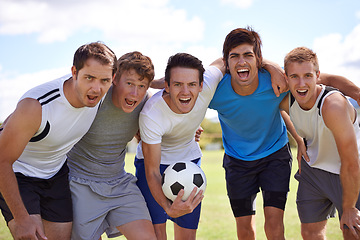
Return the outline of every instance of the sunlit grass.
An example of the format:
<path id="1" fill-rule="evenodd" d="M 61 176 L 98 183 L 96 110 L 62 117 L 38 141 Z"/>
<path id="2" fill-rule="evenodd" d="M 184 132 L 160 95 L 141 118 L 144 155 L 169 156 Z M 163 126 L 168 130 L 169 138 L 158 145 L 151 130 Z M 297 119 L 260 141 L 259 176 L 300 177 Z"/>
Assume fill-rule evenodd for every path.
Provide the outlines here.
<path id="1" fill-rule="evenodd" d="M 235 221 L 231 210 L 226 192 L 224 173 L 222 166 L 223 151 L 203 151 L 202 167 L 207 177 L 208 185 L 205 193 L 205 197 L 203 201 L 201 217 L 197 235 L 197 239 L 202 240 L 216 240 L 220 239 L 224 240 L 228 240 L 236 239 L 236 230 Z M 297 163 L 294 161 L 290 187 L 290 191 L 286 207 L 284 220 L 285 224 L 285 233 L 286 239 L 293 240 L 301 239 L 300 232 L 300 223 L 298 219 L 295 200 L 296 196 L 297 182 L 293 177 L 297 169 Z M 266 239 L 263 228 L 264 220 L 263 215 L 261 194 L 258 194 L 257 203 L 256 226 L 257 239 Z M 327 238 L 331 240 L 343 239 L 339 225 L 338 218 L 334 218 L 329 220 L 327 227 Z M 2 217 L 0 220 L 0 240 L 11 239 L 11 236 Z M 134 173 L 134 168 L 133 164 L 134 158 L 134 154 L 128 154 L 126 160 L 126 167 L 127 171 Z M 173 239 L 173 233 L 172 222 L 168 221 L 167 227 L 168 239 Z M 122 236 L 117 238 L 111 238 L 117 240 L 126 239 Z M 107 239 L 105 233 L 102 239 Z"/>

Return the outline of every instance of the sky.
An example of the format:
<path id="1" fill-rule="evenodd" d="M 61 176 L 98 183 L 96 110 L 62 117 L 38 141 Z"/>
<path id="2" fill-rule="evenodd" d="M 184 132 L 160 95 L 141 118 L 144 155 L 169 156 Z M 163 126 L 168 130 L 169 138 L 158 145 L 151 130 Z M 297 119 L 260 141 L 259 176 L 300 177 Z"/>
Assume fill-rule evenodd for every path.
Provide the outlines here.
<path id="1" fill-rule="evenodd" d="M 222 44 L 227 34 L 235 28 L 250 26 L 261 35 L 263 57 L 283 66 L 283 57 L 295 47 L 304 46 L 311 48 L 319 55 L 320 71 L 345 76 L 360 87 L 360 0 L 304 0 L 300 1 L 276 0 L 105 0 L 0 0 L 0 121 L 4 120 L 15 108 L 18 100 L 27 90 L 41 83 L 55 79 L 70 72 L 74 53 L 78 47 L 89 42 L 102 41 L 112 49 L 118 57 L 128 52 L 139 51 L 152 58 L 155 68 L 155 78 L 163 77 L 168 57 L 179 52 L 187 52 L 201 59 L 205 66 L 222 56 Z"/>

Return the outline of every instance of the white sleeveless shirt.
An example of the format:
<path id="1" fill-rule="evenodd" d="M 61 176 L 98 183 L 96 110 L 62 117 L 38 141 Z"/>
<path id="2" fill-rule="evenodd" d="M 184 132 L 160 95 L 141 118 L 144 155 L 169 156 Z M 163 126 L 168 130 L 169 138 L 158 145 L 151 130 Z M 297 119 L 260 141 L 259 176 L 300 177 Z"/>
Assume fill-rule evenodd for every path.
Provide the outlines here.
<path id="1" fill-rule="evenodd" d="M 341 163 L 340 158 L 334 137 L 332 133 L 325 124 L 321 113 L 324 99 L 334 93 L 339 93 L 339 91 L 335 89 L 323 86 L 322 89 L 314 105 L 311 109 L 306 111 L 301 108 L 291 95 L 289 99 L 290 105 L 289 109 L 290 117 L 295 127 L 297 132 L 305 141 L 307 148 L 307 153 L 310 159 L 309 165 L 312 167 L 324 170 L 336 174 L 340 174 Z M 353 124 L 358 145 L 358 151 L 360 156 L 360 131 L 358 119 L 357 118 Z"/>
<path id="2" fill-rule="evenodd" d="M 88 107 L 76 108 L 71 105 L 66 98 L 63 91 L 64 82 L 69 79 L 72 75 L 67 75 L 63 77 L 40 85 L 30 90 L 23 95 L 19 101 L 26 98 L 31 98 L 36 99 L 42 104 L 42 121 L 39 129 L 32 139 L 28 143 L 20 157 L 14 162 L 13 167 L 14 172 L 19 172 L 27 176 L 48 179 L 55 175 L 65 163 L 66 158 L 66 154 L 81 138 L 89 129 L 95 117 L 100 103 L 96 106 L 92 108 Z"/>

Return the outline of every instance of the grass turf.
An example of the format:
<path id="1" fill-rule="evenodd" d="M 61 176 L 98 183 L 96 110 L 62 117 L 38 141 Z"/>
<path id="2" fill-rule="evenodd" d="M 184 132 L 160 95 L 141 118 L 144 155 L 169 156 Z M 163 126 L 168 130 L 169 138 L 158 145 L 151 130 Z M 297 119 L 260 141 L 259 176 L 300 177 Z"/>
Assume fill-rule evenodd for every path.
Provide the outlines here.
<path id="1" fill-rule="evenodd" d="M 207 177 L 208 185 L 205 193 L 205 197 L 202 204 L 202 210 L 199 227 L 197 234 L 197 239 L 202 240 L 209 240 L 216 239 L 229 240 L 236 239 L 236 229 L 235 220 L 232 213 L 226 193 L 224 170 L 222 167 L 222 161 L 223 151 L 203 151 L 202 167 Z M 297 214 L 296 205 L 295 201 L 296 197 L 297 182 L 293 177 L 297 169 L 297 162 L 294 158 L 292 175 L 290 185 L 290 190 L 286 207 L 284 220 L 285 224 L 285 237 L 289 240 L 301 239 L 300 230 L 300 223 Z M 256 223 L 256 229 L 257 239 L 266 239 L 263 227 L 264 222 L 262 206 L 262 199 L 261 194 L 258 194 L 257 202 Z M 327 240 L 342 239 L 342 234 L 339 225 L 338 217 L 328 220 L 327 229 Z M 0 217 L 0 240 L 4 240 L 11 239 L 11 236 L 2 217 Z M 126 160 L 126 167 L 127 171 L 134 173 L 134 168 L 133 164 L 134 158 L 134 154 L 128 154 Z M 173 233 L 172 222 L 168 220 L 167 227 L 168 239 L 173 239 Z M 123 237 L 113 238 L 115 240 L 126 239 Z M 101 238 L 107 239 L 105 233 Z"/>

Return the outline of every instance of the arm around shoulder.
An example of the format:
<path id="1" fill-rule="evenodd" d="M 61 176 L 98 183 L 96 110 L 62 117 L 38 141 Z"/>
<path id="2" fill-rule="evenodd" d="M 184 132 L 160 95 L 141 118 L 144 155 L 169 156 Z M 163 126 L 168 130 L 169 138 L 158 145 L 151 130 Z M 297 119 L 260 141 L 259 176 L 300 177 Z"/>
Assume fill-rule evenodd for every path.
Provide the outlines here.
<path id="1" fill-rule="evenodd" d="M 285 78 L 285 73 L 283 69 L 277 64 L 266 59 L 264 59 L 263 62 L 263 67 L 270 73 L 271 77 L 272 86 L 275 94 L 279 97 L 281 93 L 286 92 L 288 89 L 288 85 Z"/>
<path id="2" fill-rule="evenodd" d="M 326 85 L 334 87 L 338 89 L 346 95 L 352 98 L 357 101 L 360 106 L 360 88 L 351 81 L 348 79 L 342 76 L 325 73 L 321 73 L 319 79 L 317 83 Z"/>
<path id="3" fill-rule="evenodd" d="M 214 66 L 218 68 L 222 73 L 223 77 L 225 74 L 226 70 L 224 62 L 222 58 L 219 58 L 217 59 L 209 65 L 212 66 Z"/>

